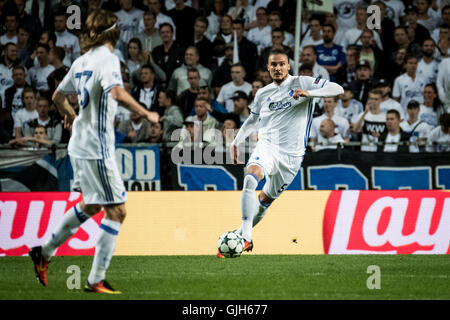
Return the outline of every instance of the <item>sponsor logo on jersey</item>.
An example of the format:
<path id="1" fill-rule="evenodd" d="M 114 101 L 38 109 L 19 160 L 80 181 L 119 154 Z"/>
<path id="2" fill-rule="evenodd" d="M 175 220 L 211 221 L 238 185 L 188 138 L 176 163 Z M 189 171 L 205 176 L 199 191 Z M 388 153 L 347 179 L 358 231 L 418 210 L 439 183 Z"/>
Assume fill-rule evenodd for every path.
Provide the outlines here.
<path id="1" fill-rule="evenodd" d="M 290 101 L 285 101 L 281 100 L 283 101 L 271 102 L 269 105 L 269 109 L 272 111 L 276 111 L 286 109 L 290 107 L 292 105 Z"/>

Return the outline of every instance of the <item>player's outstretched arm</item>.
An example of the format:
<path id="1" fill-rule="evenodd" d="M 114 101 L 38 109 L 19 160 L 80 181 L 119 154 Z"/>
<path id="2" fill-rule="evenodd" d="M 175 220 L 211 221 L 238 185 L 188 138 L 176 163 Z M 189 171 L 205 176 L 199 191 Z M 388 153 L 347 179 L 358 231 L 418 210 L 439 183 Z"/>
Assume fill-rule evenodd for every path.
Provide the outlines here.
<path id="1" fill-rule="evenodd" d="M 328 97 L 332 97 L 340 95 L 344 93 L 343 87 L 336 83 L 328 81 L 326 81 L 322 88 L 310 90 L 308 90 L 310 98 L 311 97 L 319 97 L 323 98 Z"/>
<path id="2" fill-rule="evenodd" d="M 73 122 L 76 116 L 76 114 L 74 110 L 68 101 L 65 94 L 60 91 L 56 90 L 55 91 L 52 97 L 52 100 L 55 104 L 58 110 L 64 117 L 64 126 L 65 128 L 70 130 Z"/>
<path id="3" fill-rule="evenodd" d="M 243 124 L 239 130 L 235 138 L 232 143 L 231 142 L 230 149 L 231 159 L 233 160 L 233 164 L 237 164 L 238 162 L 239 151 L 238 150 L 238 146 L 245 141 L 245 140 L 252 132 L 256 130 L 256 126 L 258 122 L 259 116 L 258 114 L 252 113 L 250 115 Z"/>
<path id="4" fill-rule="evenodd" d="M 154 123 L 159 122 L 159 114 L 156 112 L 152 112 L 147 110 L 140 105 L 124 88 L 119 86 L 115 86 L 110 91 L 112 98 L 118 102 L 123 106 L 129 110 L 129 111 L 137 113 L 141 116 L 147 119 L 149 122 Z"/>

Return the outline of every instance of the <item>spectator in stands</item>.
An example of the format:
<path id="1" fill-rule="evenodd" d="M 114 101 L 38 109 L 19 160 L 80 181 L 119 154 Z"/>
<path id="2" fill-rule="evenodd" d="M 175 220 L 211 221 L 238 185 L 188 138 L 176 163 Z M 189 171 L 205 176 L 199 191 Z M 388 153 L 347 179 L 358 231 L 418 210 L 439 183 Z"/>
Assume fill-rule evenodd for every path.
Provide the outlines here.
<path id="1" fill-rule="evenodd" d="M 296 3 L 291 1 L 275 0 L 271 0 L 267 5 L 267 10 L 269 14 L 273 12 L 277 12 L 281 19 L 281 16 L 285 18 L 285 20 L 278 26 L 276 27 L 280 27 L 284 30 L 287 30 L 295 20 L 295 15 L 291 14 L 296 11 Z"/>
<path id="2" fill-rule="evenodd" d="M 336 82 L 340 84 L 346 83 L 350 83 L 356 79 L 356 67 L 360 59 L 360 49 L 355 45 L 349 45 L 346 50 L 346 63 L 341 66 L 336 72 Z"/>
<path id="3" fill-rule="evenodd" d="M 2 57 L 0 61 L 0 101 L 5 102 L 4 93 L 6 89 L 13 85 L 12 72 L 13 67 L 18 64 L 17 53 L 17 46 L 13 43 L 9 43 L 3 47 L 3 53 Z"/>
<path id="4" fill-rule="evenodd" d="M 200 72 L 196 69 L 187 69 L 187 77 L 189 84 L 189 88 L 185 90 L 178 96 L 177 100 L 177 104 L 180 108 L 183 114 L 184 118 L 191 114 L 192 110 L 194 109 L 195 103 L 199 89 L 200 85 L 204 86 L 207 85 L 205 81 L 200 78 Z"/>
<path id="5" fill-rule="evenodd" d="M 420 23 L 418 23 L 418 12 L 419 12 L 417 7 L 413 5 L 410 5 L 405 8 L 408 35 L 411 40 L 419 45 L 422 44 L 423 39 L 430 37 L 429 30 Z"/>
<path id="6" fill-rule="evenodd" d="M 311 45 L 308 45 L 304 47 L 300 57 L 300 60 L 301 64 L 305 63 L 313 66 L 313 76 L 317 78 L 318 77 L 329 80 L 330 78 L 328 71 L 317 63 L 317 52 L 316 47 Z"/>
<path id="7" fill-rule="evenodd" d="M 363 107 L 362 103 L 357 100 L 353 98 L 353 92 L 348 84 L 343 84 L 342 86 L 344 90 L 343 94 L 339 96 L 339 100 L 335 109 L 335 114 L 340 116 L 346 119 L 350 125 L 349 129 L 351 134 L 353 133 L 353 127 L 352 122 L 356 116 L 360 115 L 363 111 Z M 351 140 L 356 140 L 355 138 Z"/>
<path id="8" fill-rule="evenodd" d="M 65 11 L 61 12 L 62 11 L 55 13 L 54 18 L 54 24 L 56 39 L 55 45 L 64 48 L 65 52 L 63 63 L 69 68 L 75 60 L 80 56 L 80 47 L 78 37 L 71 33 L 67 31 L 66 27 L 67 23 L 67 16 Z"/>
<path id="9" fill-rule="evenodd" d="M 264 85 L 265 86 L 271 83 L 272 83 L 272 79 L 270 75 L 270 73 L 267 68 L 267 64 L 262 68 L 258 69 L 256 73 L 256 77 L 255 78 L 262 81 Z"/>
<path id="10" fill-rule="evenodd" d="M 191 7 L 186 6 L 184 0 L 175 0 L 175 7 L 167 12 L 168 16 L 170 16 L 175 24 L 176 28 L 176 39 L 181 45 L 185 47 L 193 43 L 194 28 L 195 20 L 198 15 L 197 10 Z"/>
<path id="11" fill-rule="evenodd" d="M 162 89 L 159 94 L 159 98 L 158 99 L 160 106 L 164 107 L 165 109 L 164 115 L 160 118 L 160 122 L 163 122 L 163 133 L 162 142 L 171 142 L 172 132 L 177 129 L 182 127 L 184 118 L 182 113 L 179 107 L 175 105 L 176 98 L 176 94 L 172 91 L 166 89 Z"/>
<path id="12" fill-rule="evenodd" d="M 431 6 L 432 0 L 416 0 L 417 6 L 415 8 L 417 12 L 417 18 L 418 18 L 417 22 L 423 26 L 430 32 L 432 32 L 437 26 L 438 22 L 438 18 L 437 16 L 429 15 L 429 13 Z M 413 7 L 414 9 L 414 6 L 408 6 L 406 10 L 405 8 L 405 14 L 407 11 L 408 7 Z"/>
<path id="13" fill-rule="evenodd" d="M 232 23 L 233 19 L 229 15 L 225 15 L 221 18 L 220 25 L 220 29 L 218 33 L 211 39 L 213 48 L 213 52 L 215 59 L 217 59 L 219 65 L 221 64 L 225 53 L 225 49 L 227 44 L 232 43 L 233 32 L 233 27 Z"/>
<path id="14" fill-rule="evenodd" d="M 26 136 L 9 141 L 9 144 L 17 146 L 28 146 L 35 150 L 42 149 L 40 148 L 50 147 L 53 143 L 52 141 L 48 139 L 47 134 L 47 130 L 45 126 L 41 125 L 38 125 L 34 130 L 34 132 L 32 136 Z"/>
<path id="15" fill-rule="evenodd" d="M 338 9 L 334 8 L 333 13 L 329 12 L 325 13 L 324 17 L 325 17 L 324 25 L 327 24 L 331 24 L 334 28 L 335 32 L 334 36 L 333 41 L 335 44 L 339 45 L 345 49 L 343 46 L 345 34 L 345 29 L 339 28 L 337 22 L 337 10 Z"/>
<path id="16" fill-rule="evenodd" d="M 246 78 L 245 76 L 246 81 L 252 81 L 253 75 L 254 75 L 256 62 L 258 58 L 258 53 L 256 45 L 247 39 L 244 35 L 244 20 L 233 20 L 233 30 L 236 34 L 238 44 L 239 54 L 239 60 L 245 68 L 246 72 Z"/>
<path id="17" fill-rule="evenodd" d="M 221 129 L 223 141 L 228 148 L 234 139 L 237 133 L 238 125 L 234 119 L 232 118 L 228 118 L 223 121 L 222 129 L 221 127 Z"/>
<path id="18" fill-rule="evenodd" d="M 123 142 L 126 143 L 136 143 L 143 142 L 147 141 L 150 137 L 150 124 L 147 120 L 142 117 L 137 113 L 131 111 L 130 119 L 121 122 L 118 127 L 118 131 L 126 135 L 126 137 Z"/>
<path id="19" fill-rule="evenodd" d="M 433 38 L 424 38 L 422 42 L 422 58 L 418 61 L 417 74 L 425 79 L 426 83 L 436 83 L 437 76 L 439 69 L 439 62 L 434 57 L 436 47 Z"/>
<path id="20" fill-rule="evenodd" d="M 248 96 L 245 92 L 241 91 L 236 91 L 233 95 L 232 100 L 233 98 L 234 108 L 231 113 L 223 113 L 216 111 L 212 109 L 210 104 L 206 105 L 208 112 L 217 120 L 222 123 L 226 120 L 231 119 L 237 123 L 239 128 L 248 117 L 250 113 L 248 106 Z"/>
<path id="21" fill-rule="evenodd" d="M 18 32 L 20 33 L 20 27 L 25 29 L 31 34 L 29 35 L 30 41 L 30 46 L 36 44 L 42 31 L 42 26 L 37 16 L 31 15 L 25 11 L 25 3 L 28 1 L 22 0 L 14 0 L 14 8 L 17 14 L 17 20 L 19 28 Z M 18 39 L 19 41 L 19 34 Z"/>
<path id="22" fill-rule="evenodd" d="M 317 140 L 317 143 L 312 146 L 313 151 L 320 151 L 326 149 L 337 149 L 339 144 L 341 144 L 345 142 L 340 133 L 336 133 L 335 129 L 335 125 L 334 121 L 328 118 L 326 118 L 321 120 L 320 125 L 319 132 Z"/>
<path id="23" fill-rule="evenodd" d="M 195 116 L 189 116 L 184 120 L 187 121 L 197 122 L 201 123 L 201 129 L 199 135 L 203 138 L 199 141 L 208 142 L 212 142 L 215 137 L 213 133 L 215 128 L 217 130 L 219 123 L 215 118 L 208 114 L 208 108 L 209 102 L 202 98 L 197 98 L 195 102 Z"/>
<path id="24" fill-rule="evenodd" d="M 185 50 L 184 60 L 184 64 L 176 69 L 174 71 L 170 80 L 168 87 L 170 90 L 175 91 L 178 96 L 184 91 L 190 88 L 190 83 L 188 80 L 188 69 L 194 69 L 198 70 L 200 79 L 202 79 L 209 85 L 211 84 L 212 74 L 210 70 L 199 63 L 199 54 L 198 49 L 194 46 L 190 46 Z"/>
<path id="25" fill-rule="evenodd" d="M 12 12 L 7 12 L 5 15 L 5 24 L 6 32 L 1 36 L 0 37 L 0 45 L 4 45 L 11 42 L 17 45 L 18 37 L 17 39 L 18 33 L 18 19 L 16 14 Z"/>
<path id="26" fill-rule="evenodd" d="M 257 25 L 249 30 L 248 35 L 248 39 L 256 45 L 258 50 L 259 55 L 264 48 L 271 45 L 267 41 L 271 34 L 271 28 L 268 24 L 268 17 L 267 12 L 265 7 L 260 7 L 256 9 L 256 19 Z"/>
<path id="27" fill-rule="evenodd" d="M 428 134 L 433 128 L 425 122 L 420 120 L 418 117 L 420 110 L 420 105 L 416 100 L 412 100 L 408 103 L 407 110 L 408 117 L 400 123 L 400 127 L 405 133 L 409 135 L 409 140 L 410 144 L 409 148 L 409 152 L 416 153 L 420 151 L 424 150 L 424 143 L 426 142 Z"/>
<path id="28" fill-rule="evenodd" d="M 426 149 L 427 152 L 450 152 L 450 113 L 443 113 L 439 118 L 439 126 L 433 129 L 429 134 L 427 139 L 428 143 Z"/>
<path id="29" fill-rule="evenodd" d="M 131 94 L 135 99 L 139 102 L 148 110 L 158 112 L 161 116 L 164 112 L 164 108 L 160 107 L 158 103 L 158 96 L 161 89 L 161 85 L 155 78 L 155 71 L 151 65 L 145 64 L 140 70 L 140 80 L 138 84 L 132 89 Z"/>
<path id="30" fill-rule="evenodd" d="M 19 63 L 27 67 L 31 66 L 33 63 L 31 56 L 33 52 L 33 46 L 31 45 L 30 32 L 27 28 L 22 25 L 18 28 L 17 52 Z M 18 1 L 22 1 L 24 0 L 20 0 Z"/>
<path id="31" fill-rule="evenodd" d="M 121 48 L 122 52 L 126 52 L 126 47 L 129 43 L 130 39 L 136 36 L 139 30 L 139 25 L 140 21 L 143 21 L 143 11 L 139 9 L 134 7 L 132 0 L 120 0 L 120 8 L 122 9 L 114 13 L 118 18 L 117 25 L 120 30 L 120 40 L 117 46 Z"/>
<path id="32" fill-rule="evenodd" d="M 34 66 L 28 71 L 27 78 L 27 82 L 36 90 L 45 95 L 49 90 L 47 79 L 51 72 L 55 70 L 54 66 L 50 64 L 49 55 L 50 47 L 46 44 L 38 44 L 36 51 L 36 56 L 40 65 Z"/>
<path id="33" fill-rule="evenodd" d="M 163 43 L 158 30 L 155 26 L 156 22 L 156 17 L 155 13 L 149 10 L 149 11 L 144 12 L 143 16 L 144 30 L 135 35 L 140 40 L 142 44 L 143 50 L 146 51 L 152 52 L 154 48 L 160 45 Z"/>
<path id="34" fill-rule="evenodd" d="M 367 102 L 363 113 L 354 118 L 353 123 L 354 132 L 362 132 L 362 137 L 361 141 L 363 145 L 361 145 L 361 151 L 373 152 L 377 152 L 377 145 L 372 145 L 373 143 L 377 143 L 378 139 L 382 132 L 384 132 L 386 127 L 386 113 L 381 112 L 380 107 L 382 96 L 381 90 L 374 89 L 369 92 Z"/>
<path id="35" fill-rule="evenodd" d="M 209 101 L 210 105 L 212 109 L 222 113 L 227 113 L 227 109 L 222 104 L 218 103 L 216 99 L 213 98 L 211 88 L 205 85 L 201 85 L 203 86 L 199 86 L 199 88 L 197 96 L 199 98 L 203 98 Z M 194 115 L 196 111 L 192 110 L 190 115 Z"/>
<path id="36" fill-rule="evenodd" d="M 439 99 L 436 85 L 433 83 L 429 83 L 424 87 L 423 94 L 423 104 L 420 104 L 420 111 L 418 117 L 420 120 L 425 122 L 433 128 L 437 127 L 439 124 L 439 119 L 442 114 L 446 112 Z"/>
<path id="37" fill-rule="evenodd" d="M 283 45 L 292 48 L 294 47 L 294 35 L 286 31 L 288 29 L 284 26 L 281 13 L 278 11 L 272 11 L 268 10 L 269 12 L 269 26 L 270 26 L 272 30 L 276 28 L 281 28 L 284 32 L 285 39 L 284 40 Z M 289 14 L 284 17 L 287 17 L 291 15 L 292 14 Z"/>
<path id="38" fill-rule="evenodd" d="M 237 3 L 227 11 L 234 21 L 238 19 L 243 22 L 243 29 L 245 26 L 245 32 L 256 26 L 256 8 L 252 5 L 249 4 L 249 0 L 240 0 L 235 2 Z"/>
<path id="39" fill-rule="evenodd" d="M 439 27 L 439 31 L 438 40 L 436 41 L 436 45 L 437 49 L 435 53 L 436 58 L 441 60 L 447 57 L 449 57 L 450 53 L 450 25 L 444 24 Z M 449 9 L 450 11 L 450 7 L 449 5 Z"/>
<path id="40" fill-rule="evenodd" d="M 373 88 L 373 80 L 371 76 L 371 70 L 370 63 L 366 60 L 360 60 L 356 68 L 356 72 L 357 76 L 356 80 L 355 80 L 350 83 L 350 87 L 351 87 L 355 98 L 359 101 L 364 105 L 367 101 L 369 91 Z"/>
<path id="41" fill-rule="evenodd" d="M 308 27 L 310 32 L 302 39 L 300 46 L 300 50 L 302 51 L 305 46 L 310 45 L 311 45 L 316 47 L 324 43 L 323 42 L 322 27 L 323 23 L 322 21 L 322 17 L 318 15 L 312 15 L 308 20 Z"/>
<path id="42" fill-rule="evenodd" d="M 335 109 L 337 105 L 338 97 L 331 97 L 327 98 L 324 98 L 324 113 L 320 116 L 313 119 L 311 127 L 310 138 L 310 142 L 316 143 L 320 134 L 320 128 L 321 124 L 324 119 L 332 119 L 335 125 L 335 129 L 336 133 L 339 133 L 341 137 L 345 139 L 345 141 L 349 141 L 350 138 L 349 123 L 347 119 L 336 114 Z"/>
<path id="43" fill-rule="evenodd" d="M 174 70 L 181 65 L 183 60 L 184 54 L 184 50 L 182 46 L 173 40 L 174 31 L 172 25 L 168 23 L 164 23 L 160 25 L 159 32 L 160 36 L 162 40 L 163 44 L 154 48 L 152 54 L 154 62 L 159 65 L 165 73 L 167 79 L 170 79 Z"/>
<path id="44" fill-rule="evenodd" d="M 224 58 L 222 62 L 213 74 L 212 77 L 211 87 L 213 88 L 215 95 L 218 95 L 221 87 L 232 80 L 231 75 L 231 67 L 233 64 L 233 43 L 228 43 L 225 47 L 225 54 Z"/>
<path id="45" fill-rule="evenodd" d="M 58 119 L 54 117 L 50 117 L 49 113 L 50 109 L 50 103 L 48 99 L 42 96 L 37 98 L 37 103 L 36 110 L 38 114 L 38 118 L 33 119 L 24 123 L 23 130 L 23 136 L 33 136 L 35 129 L 39 126 L 44 126 L 46 129 L 47 140 L 49 140 L 53 143 L 56 144 L 60 143 L 62 134 L 62 123 Z"/>
<path id="46" fill-rule="evenodd" d="M 410 54 L 416 56 L 417 58 L 420 54 L 421 49 L 419 44 L 412 41 L 412 40 L 409 36 L 407 29 L 405 26 L 399 26 L 395 28 L 394 33 L 394 39 L 396 43 L 396 51 L 394 51 L 391 55 L 391 60 L 395 62 L 397 57 L 397 53 L 400 49 L 404 49 L 406 50 L 406 54 Z"/>
<path id="47" fill-rule="evenodd" d="M 294 57 L 292 49 L 284 45 L 283 46 L 284 36 L 284 31 L 279 28 L 275 28 L 271 30 L 271 45 L 263 49 L 260 54 L 257 64 L 258 68 L 262 69 L 266 69 L 267 65 L 268 58 L 271 51 L 276 50 L 280 50 L 287 54 L 289 58 L 293 59 Z"/>
<path id="48" fill-rule="evenodd" d="M 220 23 L 221 19 L 225 16 L 228 11 L 228 8 L 229 2 L 224 0 L 214 0 L 213 3 L 213 7 L 210 13 L 207 17 L 208 23 L 208 28 L 206 32 L 207 39 L 208 38 L 211 42 L 214 37 L 214 36 L 219 33 L 220 29 Z"/>
<path id="49" fill-rule="evenodd" d="M 132 87 L 134 87 L 135 83 L 134 79 L 136 74 L 139 70 L 142 65 L 146 62 L 148 57 L 143 55 L 143 50 L 141 41 L 136 37 L 130 39 L 127 45 L 127 58 L 126 63 L 129 75 L 130 75 L 130 82 Z"/>
<path id="50" fill-rule="evenodd" d="M 264 87 L 264 82 L 263 84 L 262 80 L 257 79 L 253 81 L 251 85 L 252 85 L 252 88 L 249 97 L 249 103 L 251 103 L 253 101 L 257 91 L 262 88 Z"/>
<path id="51" fill-rule="evenodd" d="M 443 104 L 446 112 L 450 112 L 450 59 L 445 59 L 440 63 L 438 72 L 436 85 L 439 98 Z"/>
<path id="52" fill-rule="evenodd" d="M 379 141 L 384 143 L 382 146 L 378 145 L 377 152 L 408 152 L 408 147 L 406 143 L 409 141 L 410 135 L 406 133 L 401 129 L 400 124 L 401 120 L 398 111 L 394 110 L 389 110 L 386 115 L 386 129 L 380 134 Z"/>
<path id="53" fill-rule="evenodd" d="M 5 90 L 5 94 L 4 107 L 11 112 L 12 116 L 14 117 L 17 111 L 23 107 L 22 96 L 23 89 L 28 86 L 29 86 L 26 82 L 26 73 L 25 68 L 21 65 L 15 65 L 12 72 L 13 85 Z"/>
<path id="54" fill-rule="evenodd" d="M 155 28 L 161 29 L 161 25 L 164 23 L 168 23 L 172 26 L 173 34 L 175 34 L 176 30 L 175 24 L 170 16 L 167 15 L 161 12 L 161 10 L 163 7 L 162 0 L 148 0 L 146 1 L 149 11 L 150 11 L 154 13 L 156 17 L 156 21 Z"/>
<path id="55" fill-rule="evenodd" d="M 164 131 L 163 124 L 162 122 L 151 123 L 150 133 L 150 137 L 148 141 L 148 142 L 153 143 L 161 143 L 164 141 L 162 140 Z"/>
<path id="56" fill-rule="evenodd" d="M 387 12 L 387 7 L 388 9 L 387 3 L 392 1 L 387 2 L 379 0 L 372 3 L 380 8 L 380 24 L 381 28 L 374 30 L 379 34 L 383 47 L 383 51 L 387 57 L 390 57 L 392 52 L 395 50 L 395 42 L 394 38 L 393 31 L 395 27 L 395 23 L 392 18 L 394 17 L 388 17 Z M 404 13 L 399 13 L 402 14 Z"/>
<path id="57" fill-rule="evenodd" d="M 51 48 L 49 54 L 49 62 L 54 68 L 47 78 L 47 82 L 49 89 L 49 95 L 52 95 L 55 90 L 64 77 L 68 72 L 70 68 L 63 64 L 64 56 L 65 58 L 65 53 L 64 48 L 58 46 L 54 46 L 56 47 Z"/>
<path id="58" fill-rule="evenodd" d="M 199 56 L 199 64 L 200 64 L 209 69 L 211 69 L 213 65 L 213 50 L 211 41 L 207 38 L 205 34 L 208 27 L 208 20 L 203 16 L 198 16 L 195 21 L 194 26 L 194 39 L 191 45 L 194 45 L 197 49 Z"/>
<path id="59" fill-rule="evenodd" d="M 367 14 L 367 4 L 362 1 L 357 3 L 355 7 L 356 12 L 355 10 L 356 27 L 348 29 L 345 34 L 344 47 L 347 47 L 348 45 L 355 44 L 361 45 L 360 37 L 362 32 L 367 28 L 368 15 Z M 377 46 L 381 51 L 383 48 L 380 37 L 378 33 L 374 33 L 374 42 L 373 44 Z"/>
<path id="60" fill-rule="evenodd" d="M 45 32 L 44 30 L 40 36 L 39 41 L 30 57 L 33 61 L 33 66 L 39 66 L 39 62 L 37 58 L 37 46 L 40 44 L 46 44 L 49 46 L 49 50 L 50 49 L 54 47 L 57 40 L 54 32 L 47 30 Z M 31 67 L 32 65 L 28 66 L 28 65 L 25 67 Z"/>
<path id="61" fill-rule="evenodd" d="M 27 87 L 23 89 L 22 95 L 22 99 L 24 108 L 19 109 L 16 113 L 14 117 L 14 134 L 15 138 L 19 138 L 23 137 L 23 129 L 26 122 L 35 119 L 39 117 L 38 113 L 36 110 L 36 94 L 32 88 Z"/>
<path id="62" fill-rule="evenodd" d="M 362 46 L 360 53 L 360 59 L 369 61 L 371 68 L 371 74 L 374 78 L 378 78 L 382 76 L 385 72 L 385 68 L 386 64 L 383 53 L 377 46 L 373 45 L 373 36 L 374 32 L 369 29 L 365 29 L 361 34 L 360 38 Z"/>
<path id="63" fill-rule="evenodd" d="M 341 66 L 345 65 L 346 61 L 345 53 L 340 45 L 335 44 L 333 40 L 334 39 L 335 31 L 334 26 L 330 24 L 325 24 L 322 29 L 323 37 L 323 43 L 318 45 L 316 48 L 317 52 L 317 63 L 323 67 L 327 70 L 330 76 L 330 80 L 334 82 L 336 79 L 336 74 L 338 70 Z"/>
<path id="64" fill-rule="evenodd" d="M 441 14 L 442 24 L 438 27 L 436 27 L 433 31 L 429 31 L 431 32 L 431 36 L 436 43 L 438 43 L 440 36 L 440 27 L 444 25 L 449 27 L 450 23 L 450 5 L 448 4 L 446 5 L 444 5 L 441 10 Z"/>
<path id="65" fill-rule="evenodd" d="M 220 104 L 224 105 L 228 111 L 228 112 L 232 112 L 234 110 L 234 106 L 232 98 L 235 92 L 239 90 L 244 92 L 248 95 L 251 90 L 251 84 L 244 80 L 246 73 L 246 71 L 243 65 L 238 63 L 231 66 L 231 75 L 232 81 L 222 86 L 218 95 L 217 100 Z"/>
<path id="66" fill-rule="evenodd" d="M 407 105 L 410 100 L 416 100 L 423 104 L 423 87 L 427 84 L 425 79 L 421 75 L 417 74 L 418 58 L 412 55 L 407 55 L 405 58 L 405 68 L 406 72 L 396 78 L 394 83 L 392 96 L 396 100 L 401 104 L 404 110 L 406 110 Z"/>
<path id="67" fill-rule="evenodd" d="M 401 120 L 405 119 L 405 112 L 400 103 L 395 100 L 391 98 L 391 86 L 390 81 L 384 78 L 381 78 L 375 83 L 374 88 L 379 89 L 382 93 L 382 99 L 380 105 L 380 110 L 385 113 L 388 111 L 393 109 L 398 111 L 400 115 Z"/>

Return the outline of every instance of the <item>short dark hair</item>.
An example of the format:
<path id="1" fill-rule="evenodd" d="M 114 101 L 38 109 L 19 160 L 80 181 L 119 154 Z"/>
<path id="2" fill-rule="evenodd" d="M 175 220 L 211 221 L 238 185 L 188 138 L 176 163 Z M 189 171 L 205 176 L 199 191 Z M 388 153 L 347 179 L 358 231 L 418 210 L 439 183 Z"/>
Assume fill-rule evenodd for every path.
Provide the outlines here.
<path id="1" fill-rule="evenodd" d="M 400 114 L 397 110 L 393 109 L 391 109 L 387 111 L 387 114 L 395 114 L 396 118 L 398 119 L 402 118 L 400 116 Z"/>
<path id="2" fill-rule="evenodd" d="M 420 104 L 419 102 L 415 100 L 412 100 L 408 102 L 407 109 L 411 109 L 420 108 Z"/>
<path id="3" fill-rule="evenodd" d="M 52 50 L 58 58 L 59 60 L 63 61 L 65 57 L 65 52 L 64 48 L 59 46 L 56 46 L 50 49 L 51 50 Z"/>
<path id="4" fill-rule="evenodd" d="M 447 128 L 450 128 L 450 113 L 443 113 L 439 118 L 439 124 Z"/>
<path id="5" fill-rule="evenodd" d="M 242 19 L 234 19 L 232 22 L 232 24 L 239 24 L 243 26 L 245 25 L 245 21 Z"/>
<path id="6" fill-rule="evenodd" d="M 145 68 L 146 69 L 152 70 L 151 71 L 154 75 L 155 73 L 154 67 L 150 64 L 144 64 L 141 68 L 141 70 Z"/>
<path id="7" fill-rule="evenodd" d="M 169 23 L 167 22 L 165 22 L 159 25 L 159 29 L 160 31 L 163 27 L 168 26 L 171 30 L 172 34 L 174 31 L 173 26 Z"/>
<path id="8" fill-rule="evenodd" d="M 407 53 L 404 59 L 404 63 L 406 63 L 411 59 L 416 59 L 417 61 L 419 60 L 417 56 L 413 54 L 409 53 L 408 55 Z"/>
<path id="9" fill-rule="evenodd" d="M 44 43 L 39 43 L 36 45 L 36 49 L 40 47 L 44 48 L 48 53 L 50 50 L 50 48 L 48 44 Z"/>
<path id="10" fill-rule="evenodd" d="M 322 28 L 329 27 L 333 30 L 333 33 L 337 32 L 336 31 L 336 29 L 334 25 L 327 23 L 328 24 L 324 24 L 322 27 Z"/>
<path id="11" fill-rule="evenodd" d="M 177 96 L 176 97 L 176 92 L 172 90 L 164 88 L 163 88 L 159 91 L 166 95 L 166 97 L 170 99 L 172 104 L 176 102 Z"/>
<path id="12" fill-rule="evenodd" d="M 199 15 L 201 16 L 198 16 L 195 20 L 195 22 L 199 21 L 205 23 L 207 28 L 208 28 L 209 24 L 209 22 L 207 18 L 203 16 Z"/>

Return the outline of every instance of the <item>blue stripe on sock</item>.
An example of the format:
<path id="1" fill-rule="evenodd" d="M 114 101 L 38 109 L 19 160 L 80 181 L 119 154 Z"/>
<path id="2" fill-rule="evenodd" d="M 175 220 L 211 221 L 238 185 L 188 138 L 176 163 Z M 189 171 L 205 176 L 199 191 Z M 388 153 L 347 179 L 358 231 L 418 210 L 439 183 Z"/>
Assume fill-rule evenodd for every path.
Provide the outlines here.
<path id="1" fill-rule="evenodd" d="M 118 231 L 106 225 L 102 224 L 100 224 L 100 228 L 109 233 L 113 235 L 118 235 Z"/>
<path id="2" fill-rule="evenodd" d="M 247 173 L 246 175 L 250 175 L 250 176 L 254 177 L 257 182 L 258 183 L 259 183 L 259 179 L 258 178 L 255 174 L 251 173 Z"/>
<path id="3" fill-rule="evenodd" d="M 74 208 L 75 213 L 80 222 L 83 223 L 88 219 L 85 214 L 83 214 L 82 210 L 81 212 L 77 210 L 77 205 L 75 205 Z"/>

